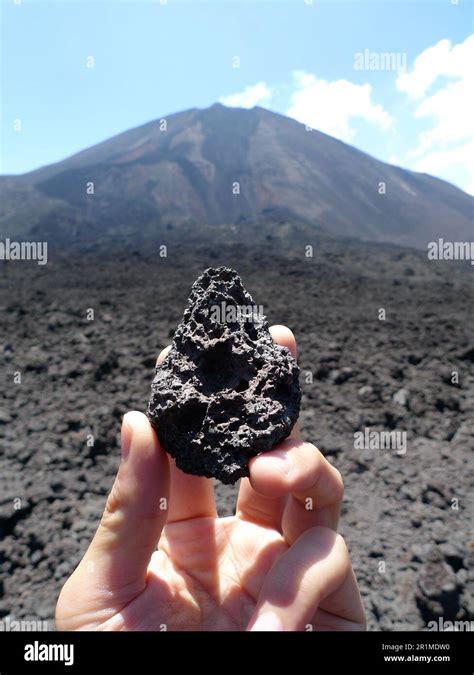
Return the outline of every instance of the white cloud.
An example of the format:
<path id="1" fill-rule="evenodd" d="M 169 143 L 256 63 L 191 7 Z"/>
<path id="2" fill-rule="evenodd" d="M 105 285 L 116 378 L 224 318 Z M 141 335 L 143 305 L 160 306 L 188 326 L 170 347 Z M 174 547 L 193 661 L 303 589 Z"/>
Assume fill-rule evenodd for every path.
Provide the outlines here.
<path id="1" fill-rule="evenodd" d="M 406 158 L 415 170 L 438 174 L 450 180 L 450 175 L 463 174 L 469 176 L 465 185 L 466 191 L 474 192 L 474 73 L 472 66 L 474 59 L 474 34 L 461 43 L 452 46 L 449 40 L 442 40 L 435 45 L 426 49 L 415 59 L 413 69 L 409 72 L 397 76 L 396 85 L 399 90 L 408 94 L 409 98 L 415 102 L 414 117 L 427 122 L 427 127 L 419 134 L 417 146 L 407 154 Z"/>
<path id="2" fill-rule="evenodd" d="M 346 80 L 326 81 L 304 71 L 294 71 L 287 115 L 306 125 L 348 142 L 352 141 L 356 133 L 350 122 L 352 118 L 360 118 L 384 130 L 391 127 L 393 120 L 380 104 L 375 104 L 372 100 L 372 88 L 370 84 L 359 85 Z M 262 81 L 243 89 L 245 90 L 219 99 L 221 103 L 228 106 L 250 108 L 256 105 L 270 105 L 276 90 Z"/>
<path id="3" fill-rule="evenodd" d="M 304 124 L 345 141 L 350 142 L 355 138 L 356 130 L 351 125 L 351 119 L 360 118 L 384 130 L 390 129 L 394 120 L 382 105 L 374 103 L 372 99 L 372 87 L 368 84 L 358 85 L 345 79 L 330 81 L 317 78 L 315 75 L 302 71 L 293 72 L 294 89 L 290 99 L 290 106 L 286 114 Z"/>
<path id="4" fill-rule="evenodd" d="M 254 85 L 248 86 L 242 91 L 219 99 L 222 104 L 231 107 L 251 108 L 257 105 L 268 104 L 273 96 L 273 91 L 265 82 L 261 81 Z"/>
<path id="5" fill-rule="evenodd" d="M 464 184 L 465 191 L 474 195 L 474 139 L 448 149 L 440 150 L 434 150 L 425 154 L 414 162 L 411 166 L 414 170 L 444 177 L 449 181 L 449 176 L 448 172 L 453 169 L 461 170 L 467 177 Z"/>
<path id="6" fill-rule="evenodd" d="M 411 97 L 417 99 L 423 97 L 439 76 L 458 77 L 460 73 L 465 73 L 469 68 L 469 59 L 472 55 L 472 50 L 474 42 L 474 36 L 469 36 L 464 42 L 454 46 L 446 39 L 441 40 L 435 45 L 426 49 L 415 58 L 413 71 L 399 74 L 396 83 L 399 90 L 405 92 Z"/>

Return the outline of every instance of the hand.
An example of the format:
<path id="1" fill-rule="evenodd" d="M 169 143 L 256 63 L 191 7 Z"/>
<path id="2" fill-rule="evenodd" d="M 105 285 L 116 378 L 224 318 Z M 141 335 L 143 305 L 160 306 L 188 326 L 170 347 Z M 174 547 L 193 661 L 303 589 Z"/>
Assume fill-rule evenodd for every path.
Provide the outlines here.
<path id="1" fill-rule="evenodd" d="M 301 440 L 298 431 L 270 451 L 249 461 L 250 477 L 241 481 L 235 517 L 217 518 L 212 482 L 208 479 L 185 475 L 162 449 L 146 416 L 135 411 L 125 414 L 122 427 L 122 461 L 98 529 L 84 557 L 63 588 L 57 604 L 56 619 L 58 630 L 286 630 L 365 630 L 365 615 L 343 537 L 336 533 L 343 492 L 341 475 L 314 446 Z M 273 339 L 296 355 L 294 336 L 286 327 L 272 327 Z"/>

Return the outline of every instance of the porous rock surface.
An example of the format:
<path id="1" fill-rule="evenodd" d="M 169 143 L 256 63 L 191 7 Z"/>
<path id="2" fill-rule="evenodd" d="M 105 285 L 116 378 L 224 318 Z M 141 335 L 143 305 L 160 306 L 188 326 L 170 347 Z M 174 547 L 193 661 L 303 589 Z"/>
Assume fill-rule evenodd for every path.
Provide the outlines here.
<path id="1" fill-rule="evenodd" d="M 298 378 L 299 369 L 288 349 L 273 342 L 265 316 L 260 312 L 235 271 L 225 267 L 207 269 L 193 285 L 188 306 L 176 331 L 170 351 L 163 362 L 156 369 L 147 413 L 165 450 L 176 459 L 177 466 L 188 474 L 217 478 L 224 483 L 232 483 L 248 474 L 248 461 L 254 455 L 267 451 L 290 434 L 299 414 L 301 394 Z"/>

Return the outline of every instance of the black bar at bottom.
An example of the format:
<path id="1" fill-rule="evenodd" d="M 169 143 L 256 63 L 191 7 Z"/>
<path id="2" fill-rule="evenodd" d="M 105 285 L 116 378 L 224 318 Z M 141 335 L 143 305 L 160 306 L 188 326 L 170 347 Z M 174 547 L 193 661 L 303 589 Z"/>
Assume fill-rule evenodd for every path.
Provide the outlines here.
<path id="1" fill-rule="evenodd" d="M 226 669 L 230 659 L 233 668 L 261 669 L 268 673 L 270 668 L 277 665 L 279 671 L 287 667 L 315 672 L 322 666 L 330 667 L 330 672 L 405 673 L 452 673 L 458 675 L 474 673 L 473 642 L 471 632 L 329 633 L 166 633 L 126 633 L 0 632 L 0 675 L 15 675 L 39 672 L 48 673 L 83 673 L 87 675 L 104 670 L 105 675 L 115 672 L 130 672 L 137 675 L 173 668 L 179 673 L 185 669 L 189 675 L 208 668 L 211 673 Z"/>

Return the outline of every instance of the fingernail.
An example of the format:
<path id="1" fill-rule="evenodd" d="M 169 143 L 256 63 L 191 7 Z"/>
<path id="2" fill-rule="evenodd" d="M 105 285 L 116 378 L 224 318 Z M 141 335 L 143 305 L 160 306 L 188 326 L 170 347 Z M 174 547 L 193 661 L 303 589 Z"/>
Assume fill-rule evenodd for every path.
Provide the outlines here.
<path id="1" fill-rule="evenodd" d="M 255 622 L 249 631 L 283 631 L 283 625 L 281 620 L 277 614 L 271 611 L 267 611 L 260 615 Z"/>
<path id="2" fill-rule="evenodd" d="M 132 439 L 132 428 L 128 423 L 125 415 L 122 421 L 121 434 L 121 445 L 122 461 L 126 461 L 128 457 L 130 450 Z"/>
<path id="3" fill-rule="evenodd" d="M 283 475 L 287 476 L 291 473 L 293 466 L 293 461 L 287 451 L 281 450 L 277 450 L 272 452 L 267 455 L 263 454 L 262 456 L 267 462 L 271 462 L 274 467 L 278 469 Z"/>

